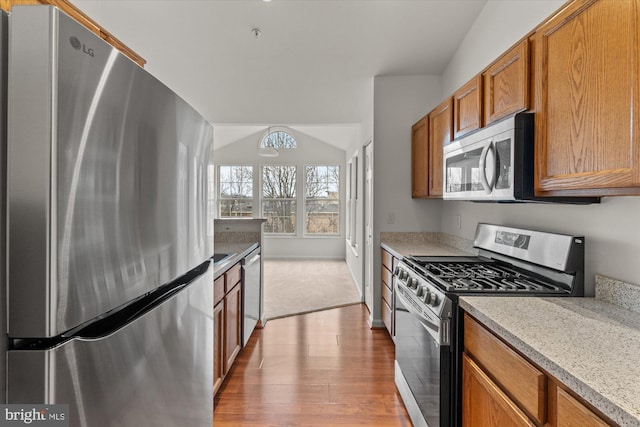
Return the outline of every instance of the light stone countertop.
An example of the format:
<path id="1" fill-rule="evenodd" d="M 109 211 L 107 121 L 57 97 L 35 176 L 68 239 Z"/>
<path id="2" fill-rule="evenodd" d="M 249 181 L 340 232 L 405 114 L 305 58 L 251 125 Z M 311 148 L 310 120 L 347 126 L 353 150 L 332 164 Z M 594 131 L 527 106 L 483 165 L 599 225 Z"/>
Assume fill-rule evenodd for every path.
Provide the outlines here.
<path id="1" fill-rule="evenodd" d="M 383 232 L 380 236 L 381 246 L 399 258 L 410 255 L 441 256 L 468 256 L 477 254 L 470 241 L 443 233 L 422 232 L 412 233 L 408 232 L 404 233 L 397 233 Z"/>
<path id="2" fill-rule="evenodd" d="M 556 378 L 621 426 L 640 426 L 640 313 L 593 298 L 564 298 L 460 296 L 459 305 L 544 370 Z"/>

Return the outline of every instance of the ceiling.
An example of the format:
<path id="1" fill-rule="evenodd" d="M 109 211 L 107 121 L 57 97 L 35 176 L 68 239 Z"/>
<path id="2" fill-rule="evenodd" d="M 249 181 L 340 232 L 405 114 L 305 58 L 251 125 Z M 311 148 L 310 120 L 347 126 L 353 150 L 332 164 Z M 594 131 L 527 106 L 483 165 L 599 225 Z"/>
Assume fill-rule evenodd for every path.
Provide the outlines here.
<path id="1" fill-rule="evenodd" d="M 216 147 L 230 143 L 238 135 L 254 133 L 256 128 L 241 129 L 247 126 L 284 125 L 306 126 L 305 132 L 339 147 L 343 142 L 326 139 L 335 138 L 341 141 L 354 132 L 347 124 L 358 124 L 371 113 L 374 76 L 441 74 L 487 0 L 275 0 L 268 2 L 253 0 L 77 0 L 73 2 L 146 59 L 148 70 L 186 99 L 213 123 L 225 125 L 224 132 L 216 134 Z M 258 38 L 252 31 L 255 27 L 261 31 Z"/>

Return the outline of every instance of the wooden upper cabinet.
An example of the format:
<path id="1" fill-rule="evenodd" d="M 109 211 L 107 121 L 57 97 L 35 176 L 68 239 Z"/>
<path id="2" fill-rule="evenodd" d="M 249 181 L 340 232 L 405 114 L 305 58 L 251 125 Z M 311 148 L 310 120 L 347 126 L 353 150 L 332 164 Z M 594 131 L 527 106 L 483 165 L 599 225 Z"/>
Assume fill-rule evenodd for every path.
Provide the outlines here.
<path id="1" fill-rule="evenodd" d="M 455 92 L 453 96 L 454 108 L 454 138 L 460 137 L 471 131 L 478 129 L 482 126 L 482 108 L 483 106 L 482 75 L 479 74 Z"/>
<path id="2" fill-rule="evenodd" d="M 535 37 L 536 109 L 536 161 L 535 190 L 539 195 L 592 195 L 596 196 L 640 194 L 640 121 L 638 105 L 640 98 L 639 10 L 640 3 L 635 0 L 584 0 L 573 2 L 537 30 Z"/>
<path id="3" fill-rule="evenodd" d="M 411 165 L 412 181 L 412 198 L 425 198 L 429 196 L 428 172 L 429 164 L 428 116 L 425 116 L 412 126 L 412 161 Z"/>
<path id="4" fill-rule="evenodd" d="M 443 146 L 449 144 L 453 138 L 453 98 L 449 97 L 432 111 L 429 116 L 429 197 L 437 198 L 441 198 L 443 193 Z"/>
<path id="5" fill-rule="evenodd" d="M 530 69 L 529 46 L 528 39 L 524 40 L 500 57 L 483 73 L 484 93 L 484 124 L 486 125 L 514 113 L 525 110 L 530 109 Z"/>
<path id="6" fill-rule="evenodd" d="M 67 0 L 0 0 L 0 8 L 5 11 L 9 12 L 14 5 L 51 5 L 56 7 L 77 21 L 95 34 L 120 51 L 141 67 L 144 67 L 146 60 L 107 31 L 77 7 Z"/>

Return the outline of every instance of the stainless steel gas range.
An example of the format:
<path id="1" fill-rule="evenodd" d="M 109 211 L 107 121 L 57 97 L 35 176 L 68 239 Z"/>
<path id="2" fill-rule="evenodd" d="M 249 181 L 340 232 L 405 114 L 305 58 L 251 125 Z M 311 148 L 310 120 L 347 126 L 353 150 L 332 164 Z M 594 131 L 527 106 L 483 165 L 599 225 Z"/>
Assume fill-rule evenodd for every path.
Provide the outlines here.
<path id="1" fill-rule="evenodd" d="M 457 303 L 460 295 L 584 296 L 584 237 L 513 228 L 481 223 L 477 227 L 474 245 L 479 251 L 478 256 L 459 257 L 415 256 L 404 257 L 394 272 L 396 341 L 395 381 L 415 427 L 461 426 L 461 356 L 463 348 L 463 317 Z"/>

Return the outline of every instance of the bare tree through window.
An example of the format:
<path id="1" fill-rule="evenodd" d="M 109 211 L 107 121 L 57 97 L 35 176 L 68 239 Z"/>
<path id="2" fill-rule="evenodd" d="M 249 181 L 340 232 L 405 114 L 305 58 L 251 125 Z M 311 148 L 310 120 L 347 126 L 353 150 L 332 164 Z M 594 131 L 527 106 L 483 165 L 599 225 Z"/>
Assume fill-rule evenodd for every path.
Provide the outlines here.
<path id="1" fill-rule="evenodd" d="M 263 215 L 266 220 L 264 231 L 269 233 L 292 234 L 296 233 L 296 166 L 263 166 L 262 170 L 263 186 L 262 194 L 263 198 Z"/>
<path id="2" fill-rule="evenodd" d="M 305 231 L 309 234 L 339 234 L 340 210 L 340 204 L 339 181 L 340 170 L 339 166 L 306 166 L 305 198 L 306 226 Z"/>
<path id="3" fill-rule="evenodd" d="M 219 172 L 220 178 L 220 198 L 219 202 L 220 210 L 219 218 L 249 217 L 253 216 L 253 166 L 220 166 Z"/>

